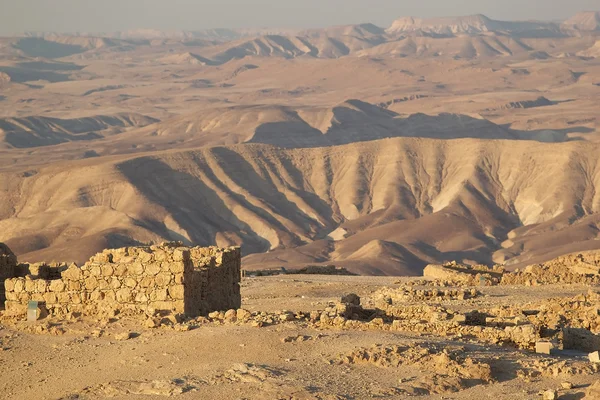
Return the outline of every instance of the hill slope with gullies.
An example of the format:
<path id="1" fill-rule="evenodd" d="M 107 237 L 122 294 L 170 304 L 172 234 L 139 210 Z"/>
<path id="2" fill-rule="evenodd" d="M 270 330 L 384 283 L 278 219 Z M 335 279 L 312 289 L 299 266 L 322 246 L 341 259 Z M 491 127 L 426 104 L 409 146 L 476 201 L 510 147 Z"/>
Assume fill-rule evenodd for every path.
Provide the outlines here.
<path id="1" fill-rule="evenodd" d="M 268 266 L 326 264 L 343 265 L 356 272 L 383 274 L 418 274 L 426 263 L 453 260 L 490 263 L 501 262 L 514 265 L 583 249 L 599 248 L 600 199 L 596 186 L 600 186 L 599 145 L 579 142 L 548 144 L 530 142 L 397 138 L 323 148 L 283 149 L 265 145 L 245 145 L 163 153 L 147 156 L 88 159 L 66 165 L 44 167 L 27 173 L 5 173 L 0 176 L 0 241 L 6 242 L 23 259 L 36 260 L 60 258 L 68 248 L 70 256 L 80 261 L 104 247 L 164 240 L 182 240 L 187 243 L 229 245 L 240 244 L 244 247 L 246 269 Z"/>
<path id="2" fill-rule="evenodd" d="M 108 134 L 115 134 L 126 128 L 133 127 L 142 127 L 157 122 L 157 120 L 143 115 L 135 114 L 119 114 L 115 115 L 87 117 L 74 119 L 64 119 L 45 117 L 0 118 L 0 148 L 26 148 L 46 146 L 75 141 L 87 141 L 99 139 Z"/>

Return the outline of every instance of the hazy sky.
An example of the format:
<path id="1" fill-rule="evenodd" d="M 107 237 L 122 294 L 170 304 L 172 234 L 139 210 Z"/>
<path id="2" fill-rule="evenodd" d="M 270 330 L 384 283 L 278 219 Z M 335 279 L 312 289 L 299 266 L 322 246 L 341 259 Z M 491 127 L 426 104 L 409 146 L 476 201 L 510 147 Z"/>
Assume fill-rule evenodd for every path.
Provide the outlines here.
<path id="1" fill-rule="evenodd" d="M 482 13 L 496 19 L 530 19 L 551 20 L 564 19 L 582 10 L 600 10 L 600 0 L 0 0 L 0 34 L 20 33 L 26 31 L 95 32 L 125 30 L 139 28 L 151 28 L 167 30 L 189 30 L 220 27 L 228 28 L 251 27 L 314 27 L 365 22 L 371 22 L 381 26 L 388 26 L 393 19 L 402 16 L 446 16 Z"/>

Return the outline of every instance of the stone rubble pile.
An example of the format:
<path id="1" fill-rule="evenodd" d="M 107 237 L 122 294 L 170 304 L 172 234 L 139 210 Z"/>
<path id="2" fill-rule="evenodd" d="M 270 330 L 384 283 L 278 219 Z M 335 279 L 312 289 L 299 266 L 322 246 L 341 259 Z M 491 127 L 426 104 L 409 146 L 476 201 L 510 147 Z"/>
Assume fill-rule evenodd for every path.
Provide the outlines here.
<path id="1" fill-rule="evenodd" d="M 477 361 L 470 357 L 466 356 L 464 348 L 451 348 L 447 346 L 441 346 L 425 343 L 404 346 L 392 345 L 387 346 L 377 345 L 371 348 L 359 348 L 331 362 L 341 364 L 359 364 L 368 363 L 385 368 L 397 368 L 401 366 L 415 366 L 425 375 L 418 380 L 400 384 L 397 388 L 397 394 L 424 395 L 433 394 L 440 394 L 459 391 L 473 386 L 494 382 L 490 365 L 482 361 Z"/>

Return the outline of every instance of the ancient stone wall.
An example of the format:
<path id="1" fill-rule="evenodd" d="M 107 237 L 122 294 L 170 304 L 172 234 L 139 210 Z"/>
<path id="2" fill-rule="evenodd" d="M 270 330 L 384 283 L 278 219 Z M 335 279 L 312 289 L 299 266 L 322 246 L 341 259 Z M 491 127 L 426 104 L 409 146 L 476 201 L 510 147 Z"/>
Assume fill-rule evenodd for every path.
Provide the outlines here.
<path id="1" fill-rule="evenodd" d="M 4 281 L 15 276 L 15 272 L 17 264 L 17 258 L 8 247 L 4 244 L 0 242 L 0 304 L 6 300 L 5 296 Z"/>
<path id="2" fill-rule="evenodd" d="M 24 314 L 28 301 L 40 301 L 49 313 L 60 315 L 74 312 L 93 314 L 121 312 L 150 313 L 162 311 L 195 316 L 222 309 L 239 308 L 241 304 L 240 287 L 240 248 L 221 249 L 217 248 L 187 248 L 174 244 L 164 244 L 159 246 L 143 247 L 132 247 L 105 251 L 96 255 L 80 268 L 73 264 L 61 272 L 57 279 L 46 279 L 48 274 L 13 278 L 5 280 L 6 296 L 6 311 L 17 314 Z"/>

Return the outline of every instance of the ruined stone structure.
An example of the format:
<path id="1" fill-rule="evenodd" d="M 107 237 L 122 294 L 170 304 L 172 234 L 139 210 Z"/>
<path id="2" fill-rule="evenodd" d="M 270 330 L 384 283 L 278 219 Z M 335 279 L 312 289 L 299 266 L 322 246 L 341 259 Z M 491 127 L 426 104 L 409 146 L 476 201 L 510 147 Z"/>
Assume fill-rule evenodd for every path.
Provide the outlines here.
<path id="1" fill-rule="evenodd" d="M 212 311 L 241 307 L 240 283 L 241 257 L 240 248 L 185 248 L 176 243 L 168 243 L 158 246 L 125 248 L 105 251 L 94 256 L 81 268 L 73 264 L 68 267 L 61 265 L 53 266 L 27 265 L 23 268 L 13 267 L 13 277 L 5 278 L 6 302 L 7 313 L 24 314 L 29 301 L 38 301 L 50 314 L 59 315 L 76 312 L 87 314 L 96 314 L 104 312 L 128 312 L 151 313 L 164 311 L 191 316 L 205 315 Z"/>
<path id="2" fill-rule="evenodd" d="M 16 273 L 17 259 L 10 249 L 4 244 L 0 242 L 0 303 L 2 303 L 6 300 L 5 296 L 4 281 L 8 278 L 14 277 Z"/>

